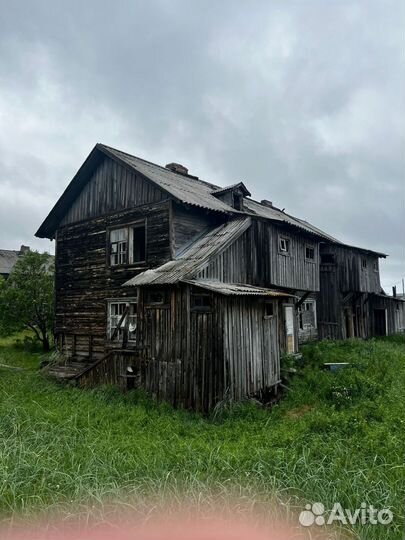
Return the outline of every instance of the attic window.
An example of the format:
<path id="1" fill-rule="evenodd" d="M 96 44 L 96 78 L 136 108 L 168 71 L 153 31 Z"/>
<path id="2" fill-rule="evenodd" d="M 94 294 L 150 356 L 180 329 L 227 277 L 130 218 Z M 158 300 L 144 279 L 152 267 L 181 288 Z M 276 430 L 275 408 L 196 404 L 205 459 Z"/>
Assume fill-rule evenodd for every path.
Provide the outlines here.
<path id="1" fill-rule="evenodd" d="M 367 269 L 367 260 L 366 258 L 362 258 L 361 265 L 362 265 L 362 269 Z"/>
<path id="2" fill-rule="evenodd" d="M 377 272 L 378 272 L 378 261 L 374 261 L 373 266 L 374 271 Z"/>
<path id="3" fill-rule="evenodd" d="M 279 237 L 279 251 L 284 254 L 288 254 L 290 250 L 290 241 L 288 238 L 284 237 Z"/>
<path id="4" fill-rule="evenodd" d="M 233 192 L 232 195 L 233 208 L 237 210 L 242 211 L 243 209 L 243 195 L 237 192 Z"/>
<path id="5" fill-rule="evenodd" d="M 305 249 L 305 259 L 313 261 L 315 258 L 315 251 L 314 247 L 310 246 L 306 246 Z"/>

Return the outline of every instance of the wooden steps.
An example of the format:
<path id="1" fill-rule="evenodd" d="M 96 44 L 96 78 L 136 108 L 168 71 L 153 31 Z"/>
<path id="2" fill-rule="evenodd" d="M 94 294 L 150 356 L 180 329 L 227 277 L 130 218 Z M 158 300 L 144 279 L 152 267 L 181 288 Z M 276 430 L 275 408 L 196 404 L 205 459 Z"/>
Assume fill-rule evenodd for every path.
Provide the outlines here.
<path id="1" fill-rule="evenodd" d="M 89 368 L 92 364 L 92 362 L 70 360 L 63 364 L 53 365 L 47 366 L 44 370 L 49 376 L 58 380 L 70 380 L 75 379 L 83 372 Z"/>

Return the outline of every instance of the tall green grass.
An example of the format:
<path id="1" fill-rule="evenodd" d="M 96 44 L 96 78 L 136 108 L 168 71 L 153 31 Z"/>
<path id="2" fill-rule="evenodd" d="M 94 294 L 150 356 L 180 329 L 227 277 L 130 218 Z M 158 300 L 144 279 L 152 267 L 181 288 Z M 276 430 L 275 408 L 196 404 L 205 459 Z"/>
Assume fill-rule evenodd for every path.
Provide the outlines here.
<path id="1" fill-rule="evenodd" d="M 252 506 L 278 501 L 300 510 L 306 502 L 320 501 L 329 509 L 335 501 L 353 510 L 365 502 L 379 508 L 391 508 L 395 517 L 391 526 L 356 526 L 353 531 L 360 539 L 400 539 L 403 524 L 405 424 L 403 410 L 405 399 L 405 352 L 403 338 L 312 344 L 304 348 L 304 358 L 285 398 L 270 411 L 248 402 L 209 418 L 157 404 L 138 392 L 123 394 L 109 387 L 86 391 L 48 381 L 39 372 L 40 353 L 26 350 L 11 338 L 0 340 L 0 364 L 22 368 L 18 370 L 0 366 L 0 512 L 4 519 L 16 516 L 32 518 L 42 512 L 57 511 L 68 514 L 73 507 L 77 513 L 101 512 L 116 502 L 126 501 L 137 512 L 146 512 L 151 500 L 187 501 L 202 506 L 227 505 L 229 497 L 239 498 Z M 351 362 L 351 367 L 332 374 L 320 369 L 324 361 Z"/>

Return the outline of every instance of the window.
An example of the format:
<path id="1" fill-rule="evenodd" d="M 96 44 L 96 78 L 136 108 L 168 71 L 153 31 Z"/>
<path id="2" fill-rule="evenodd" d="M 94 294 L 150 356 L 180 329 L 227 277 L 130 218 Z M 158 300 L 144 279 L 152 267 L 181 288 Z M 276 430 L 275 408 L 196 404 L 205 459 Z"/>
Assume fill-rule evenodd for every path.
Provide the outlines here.
<path id="1" fill-rule="evenodd" d="M 237 210 L 243 210 L 243 195 L 239 194 L 241 193 L 233 192 L 232 195 L 233 207 Z"/>
<path id="2" fill-rule="evenodd" d="M 118 342 L 123 340 L 125 332 L 128 331 L 128 341 L 132 342 L 136 342 L 137 314 L 137 305 L 134 300 L 128 301 L 110 301 L 108 305 L 108 333 L 109 339 Z"/>
<path id="3" fill-rule="evenodd" d="M 374 261 L 373 266 L 374 271 L 377 272 L 379 271 L 378 266 L 378 261 Z"/>
<path id="4" fill-rule="evenodd" d="M 307 300 L 302 303 L 298 308 L 299 320 L 299 328 L 302 330 L 312 328 L 316 328 L 316 304 L 314 300 Z"/>
<path id="5" fill-rule="evenodd" d="M 264 309 L 265 307 L 265 317 L 270 317 L 274 316 L 274 304 L 271 302 L 265 302 Z"/>
<path id="6" fill-rule="evenodd" d="M 145 222 L 141 222 L 127 227 L 110 230 L 110 235 L 109 239 L 110 245 L 110 265 L 112 266 L 145 262 L 146 258 L 146 229 Z"/>
<path id="7" fill-rule="evenodd" d="M 150 290 L 147 294 L 147 304 L 152 305 L 160 305 L 165 304 L 166 296 L 164 291 L 156 290 Z"/>
<path id="8" fill-rule="evenodd" d="M 310 246 L 306 246 L 305 249 L 305 259 L 313 261 L 315 258 L 315 251 L 314 247 Z"/>
<path id="9" fill-rule="evenodd" d="M 191 292 L 191 309 L 195 311 L 210 311 L 212 302 L 211 299 L 211 294 L 209 293 Z"/>
<path id="10" fill-rule="evenodd" d="M 362 258 L 361 265 L 362 265 L 362 269 L 367 269 L 367 260 L 366 258 Z"/>
<path id="11" fill-rule="evenodd" d="M 285 254 L 289 253 L 290 247 L 290 241 L 288 238 L 284 237 L 280 237 L 279 240 L 279 250 L 280 252 Z"/>
<path id="12" fill-rule="evenodd" d="M 335 254 L 331 253 L 322 253 L 321 256 L 321 264 L 334 264 L 335 262 Z"/>
<path id="13" fill-rule="evenodd" d="M 113 266 L 127 263 L 128 253 L 128 228 L 123 228 L 121 229 L 115 229 L 110 231 L 110 264 Z"/>

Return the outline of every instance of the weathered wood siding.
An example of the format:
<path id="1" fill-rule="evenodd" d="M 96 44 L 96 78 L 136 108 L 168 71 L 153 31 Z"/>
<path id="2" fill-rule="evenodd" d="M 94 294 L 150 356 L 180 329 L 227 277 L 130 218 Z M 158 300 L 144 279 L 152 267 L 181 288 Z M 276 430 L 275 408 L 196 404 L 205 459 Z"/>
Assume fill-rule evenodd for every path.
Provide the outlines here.
<path id="1" fill-rule="evenodd" d="M 230 397 L 236 400 L 240 400 L 249 395 L 254 395 L 271 388 L 280 382 L 280 357 L 277 301 L 273 301 L 274 307 L 274 316 L 265 317 L 264 302 L 256 298 L 240 297 L 231 297 L 222 299 L 224 316 L 224 349 L 225 371 L 225 386 Z"/>
<path id="2" fill-rule="evenodd" d="M 130 211 L 126 211 L 63 227 L 58 230 L 56 241 L 57 245 L 55 266 L 56 276 L 56 311 L 55 334 L 63 334 L 68 339 L 75 339 L 76 347 L 68 346 L 78 354 L 85 355 L 88 350 L 86 343 L 93 339 L 93 350 L 99 356 L 105 353 L 106 327 L 106 299 L 134 296 L 134 291 L 121 287 L 124 282 L 145 269 L 159 265 L 170 259 L 169 216 L 169 202 L 165 201 L 160 203 L 144 205 Z M 146 264 L 126 265 L 110 267 L 108 263 L 107 250 L 107 232 L 109 227 L 128 224 L 139 218 L 147 215 L 147 260 Z M 71 336 L 82 336 L 80 339 Z"/>
<path id="3" fill-rule="evenodd" d="M 96 169 L 62 220 L 61 226 L 92 218 L 109 213 L 113 213 L 149 203 L 158 202 L 168 198 L 167 194 L 158 188 L 149 181 L 129 170 L 108 157 L 105 157 Z"/>
<path id="4" fill-rule="evenodd" d="M 251 227 L 229 247 L 220 254 L 200 273 L 198 277 L 236 283 L 246 283 L 266 287 L 280 287 L 303 291 L 319 291 L 319 243 L 308 237 L 291 232 L 273 224 L 259 220 L 254 220 Z M 279 236 L 287 237 L 290 242 L 290 250 L 288 254 L 282 254 L 279 250 Z M 306 247 L 313 247 L 315 256 L 313 260 L 307 260 L 305 256 Z"/>
<path id="5" fill-rule="evenodd" d="M 177 204 L 173 203 L 172 219 L 173 239 L 174 248 L 175 252 L 180 251 L 187 246 L 200 235 L 211 226 L 214 226 L 218 224 L 218 218 L 215 217 L 207 212 L 194 207 L 181 206 Z"/>
<path id="6" fill-rule="evenodd" d="M 334 255 L 335 259 L 335 263 L 326 265 L 327 266 L 332 266 L 336 267 L 337 283 L 340 291 L 344 293 L 351 291 L 379 293 L 381 289 L 378 263 L 379 263 L 378 257 L 370 254 L 365 254 L 360 251 L 353 248 L 345 247 L 329 244 L 321 244 L 321 256 L 325 253 Z M 363 258 L 366 262 L 366 268 L 363 268 L 362 263 Z M 374 264 L 377 264 L 377 270 L 374 269 Z"/>

